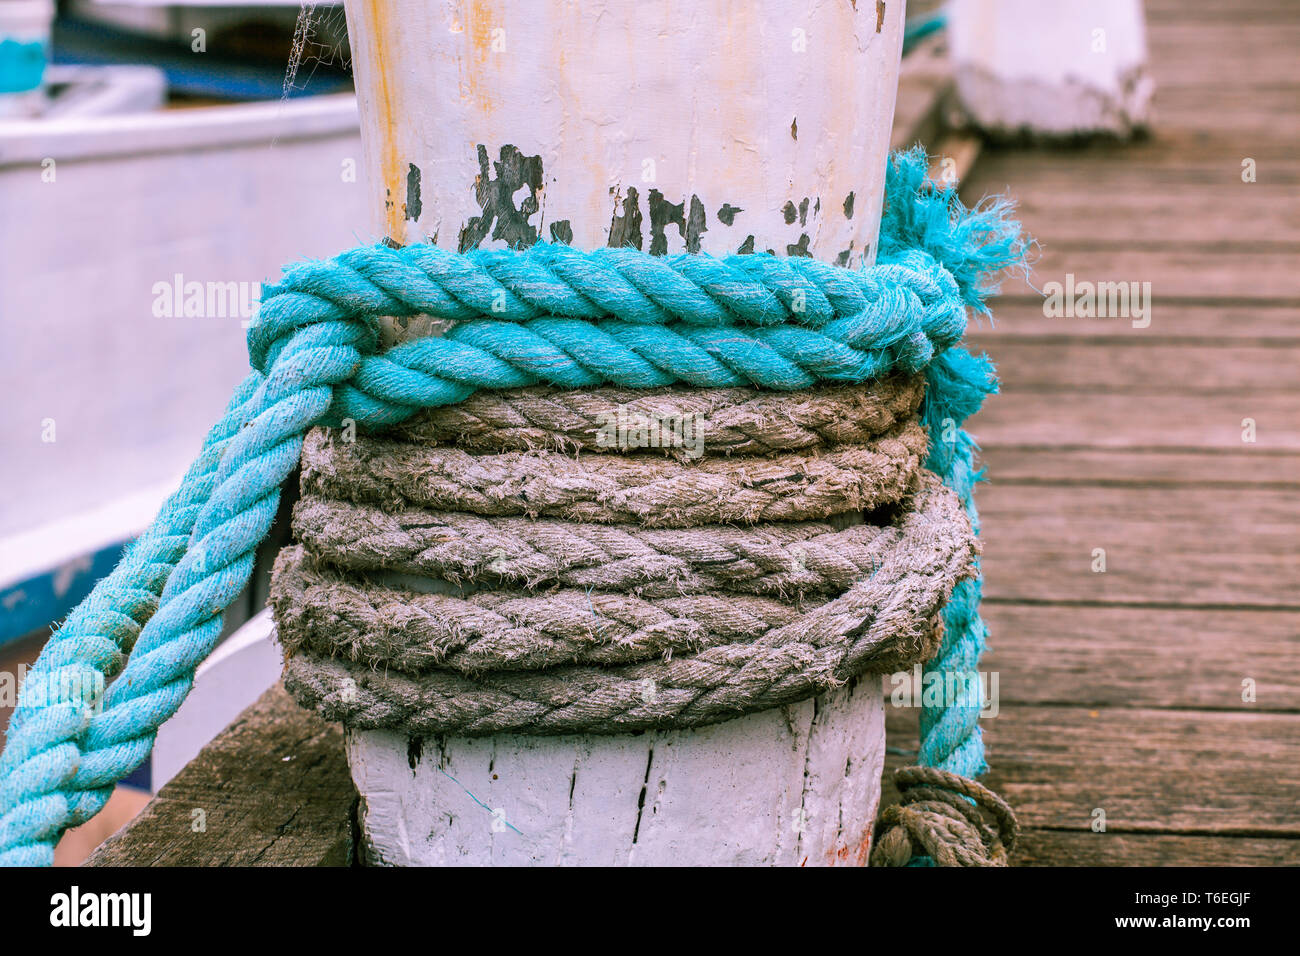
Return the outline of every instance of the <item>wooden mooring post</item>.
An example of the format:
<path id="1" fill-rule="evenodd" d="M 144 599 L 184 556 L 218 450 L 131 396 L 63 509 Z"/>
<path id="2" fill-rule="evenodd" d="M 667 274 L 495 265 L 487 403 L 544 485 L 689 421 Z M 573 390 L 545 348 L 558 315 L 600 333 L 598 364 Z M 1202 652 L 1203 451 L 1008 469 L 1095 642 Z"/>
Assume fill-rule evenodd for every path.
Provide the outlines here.
<path id="1" fill-rule="evenodd" d="M 1127 136 L 1148 124 L 1154 85 L 1147 69 L 1146 29 L 1142 0 L 1094 0 L 1087 4 L 1054 0 L 953 0 L 947 6 L 949 43 L 958 97 L 971 122 L 992 134 L 1055 137 L 1100 134 Z"/>
<path id="2" fill-rule="evenodd" d="M 630 246 L 658 254 L 769 251 L 858 266 L 873 260 L 897 85 L 904 14 L 903 0 L 796 5 L 776 0 L 718 0 L 590 5 L 561 1 L 435 3 L 430 0 L 346 0 L 372 219 L 358 228 L 400 243 L 430 241 L 449 249 L 520 247 L 543 239 L 581 247 Z M 350 733 L 346 751 L 361 798 L 366 857 L 387 864 L 865 864 L 884 759 L 884 705 L 879 677 L 869 677 L 817 699 L 696 730 L 603 736 L 444 738 L 417 740 L 384 731 Z"/>

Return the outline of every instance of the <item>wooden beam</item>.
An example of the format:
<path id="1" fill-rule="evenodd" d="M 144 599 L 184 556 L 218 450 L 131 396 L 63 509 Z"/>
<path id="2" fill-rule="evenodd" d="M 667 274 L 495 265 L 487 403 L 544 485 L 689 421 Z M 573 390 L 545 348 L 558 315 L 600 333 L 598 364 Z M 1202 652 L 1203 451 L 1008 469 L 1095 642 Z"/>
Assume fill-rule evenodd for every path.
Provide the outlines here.
<path id="1" fill-rule="evenodd" d="M 348 866 L 354 861 L 353 824 L 358 798 L 347 767 L 341 730 L 297 706 L 278 683 L 249 708 L 166 785 L 139 816 L 106 842 L 86 861 L 88 866 Z"/>

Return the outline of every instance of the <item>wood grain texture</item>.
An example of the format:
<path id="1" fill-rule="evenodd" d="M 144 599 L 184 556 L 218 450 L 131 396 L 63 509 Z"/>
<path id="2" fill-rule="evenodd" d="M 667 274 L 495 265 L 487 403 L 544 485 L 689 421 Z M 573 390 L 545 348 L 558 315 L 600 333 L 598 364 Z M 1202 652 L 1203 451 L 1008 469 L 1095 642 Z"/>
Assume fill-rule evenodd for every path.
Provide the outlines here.
<path id="1" fill-rule="evenodd" d="M 1085 238 L 1091 243 L 1168 243 L 1172 237 L 1199 247 L 1234 248 L 1248 252 L 1285 243 L 1300 246 L 1300 207 L 1294 182 L 1242 182 L 1240 158 L 1223 162 L 1217 182 L 1164 184 L 1153 190 L 1151 181 L 1127 184 L 1108 182 L 1106 202 L 1100 202 L 1094 188 L 1085 182 L 1075 184 L 1055 183 L 1050 188 L 1032 180 L 1015 182 L 1011 189 L 1021 218 L 1037 223 L 1033 237 L 1049 247 Z M 1188 210 L 1207 207 L 1215 210 L 1211 219 L 1189 227 Z"/>
<path id="2" fill-rule="evenodd" d="M 1294 582 L 1300 579 L 1300 497 L 1294 489 L 1253 488 L 1248 495 L 1236 495 L 1225 509 L 1223 490 L 1212 488 L 1130 488 L 1044 485 L 1027 494 L 1025 488 L 992 484 L 981 490 L 978 500 L 983 524 L 985 595 L 1001 600 L 1095 602 L 1136 604 L 1169 603 L 1205 606 L 1300 607 Z M 1093 570 L 1096 549 L 1105 550 L 1105 572 Z"/>
<path id="3" fill-rule="evenodd" d="M 358 731 L 348 738 L 349 759 L 365 805 L 366 860 L 389 865 L 603 865 L 607 866 L 866 865 L 884 761 L 884 709 L 879 682 L 870 678 L 850 683 L 826 695 L 705 727 L 630 735 L 449 737 L 421 741 L 385 731 Z"/>
<path id="4" fill-rule="evenodd" d="M 347 866 L 353 858 L 353 820 L 357 799 L 344 754 L 342 730 L 299 708 L 278 684 L 262 696 L 166 785 L 135 819 L 105 843 L 86 862 L 93 866 Z"/>
<path id="5" fill-rule="evenodd" d="M 1292 345 L 1236 345 L 1230 361 L 1225 362 L 1221 344 L 1165 344 L 1135 336 L 1122 347 L 1110 342 L 1064 341 L 1057 343 L 1048 356 L 1038 342 L 1020 342 L 994 336 L 970 335 L 967 347 L 996 355 L 996 368 L 1011 401 L 1016 402 L 1024 392 L 1090 390 L 1147 394 L 1239 392 L 1248 395 L 1267 389 L 1277 392 L 1300 392 L 1300 339 Z"/>
<path id="6" fill-rule="evenodd" d="M 1033 286 L 1074 274 L 1076 280 L 1152 282 L 1151 326 L 1135 329 L 1128 318 L 1051 318 L 1028 283 L 1012 279 L 993 306 L 996 322 L 973 328 L 970 343 L 997 363 L 1003 389 L 972 422 L 991 481 L 979 490 L 991 649 L 981 668 L 998 675 L 999 715 L 983 722 L 992 770 L 986 780 L 1015 806 L 1025 827 L 1018 865 L 1295 865 L 1300 862 L 1300 815 L 1295 808 L 1300 742 L 1300 390 L 1300 165 L 1293 148 L 1300 121 L 1300 86 L 1279 64 L 1300 27 L 1300 10 L 1273 0 L 1226 5 L 1204 0 L 1148 0 L 1151 63 L 1157 86 L 1155 129 L 1143 140 L 984 150 L 962 190 L 968 201 L 1006 192 L 1019 201 L 1023 224 L 1041 242 Z M 889 707 L 889 768 L 915 761 L 917 712 Z M 1256 183 L 1240 181 L 1244 157 L 1256 159 Z M 1092 571 L 1093 548 L 1106 548 L 1106 573 Z M 1255 419 L 1256 442 L 1242 441 L 1243 418 Z M 1106 811 L 1106 833 L 1091 832 L 1096 808 Z"/>
<path id="7" fill-rule="evenodd" d="M 1081 237 L 1070 242 L 1042 246 L 1029 280 L 1013 276 L 1004 285 L 1003 294 L 1037 299 L 1042 297 L 1042 289 L 1047 282 L 1063 282 L 1067 272 L 1075 275 L 1075 282 L 1150 282 L 1156 309 L 1162 303 L 1209 298 L 1263 299 L 1286 305 L 1300 305 L 1300 278 L 1295 271 L 1297 252 L 1266 249 L 1216 251 L 1173 244 L 1158 246 L 1094 247 Z"/>
<path id="8" fill-rule="evenodd" d="M 1231 448 L 1219 453 L 1208 450 L 1061 447 L 1051 448 L 995 444 L 983 443 L 981 461 L 987 469 L 990 481 L 1002 485 L 1035 485 L 1161 486 L 1196 485 L 1223 489 L 1228 494 L 1247 491 L 1239 486 L 1263 485 L 1300 488 L 1300 451 L 1292 452 L 1242 454 Z"/>
<path id="9" fill-rule="evenodd" d="M 991 650 L 980 666 L 999 675 L 1000 706 L 1055 705 L 1126 708 L 1219 710 L 1237 713 L 1300 713 L 1300 613 L 1292 611 L 1207 610 L 1179 608 L 1023 605 L 992 601 L 985 606 Z M 1248 685 L 1255 700 L 1242 700 Z"/>
<path id="10" fill-rule="evenodd" d="M 1000 298 L 995 302 L 993 320 L 977 319 L 970 325 L 970 339 L 997 359 L 995 341 L 1027 340 L 1042 345 L 1073 342 L 1110 346 L 1165 343 L 1244 346 L 1277 345 L 1292 347 L 1300 344 L 1300 307 L 1264 305 L 1246 301 L 1230 301 L 1210 304 L 1193 302 L 1156 302 L 1151 324 L 1146 328 L 1136 328 L 1125 318 L 1051 317 L 1045 316 L 1042 300 Z M 1195 380 L 1181 382 L 1182 391 L 1196 391 Z M 1044 363 L 1055 361 L 1051 350 L 1039 353 Z"/>
<path id="11" fill-rule="evenodd" d="M 1300 866 L 1300 843 L 1299 839 L 1163 834 L 1134 834 L 1112 830 L 1102 833 L 1027 828 L 1023 832 L 1013 864 L 1019 866 L 1074 866 L 1107 867 L 1136 865 L 1184 867 L 1199 866 Z"/>
<path id="12" fill-rule="evenodd" d="M 1096 808 L 1105 811 L 1108 830 L 1131 832 L 1300 837 L 1300 816 L 1293 797 L 1300 782 L 1300 714 L 1287 714 L 1040 705 L 1005 707 L 997 717 L 982 721 L 991 769 L 984 781 L 1012 804 L 1023 826 L 1090 831 Z M 887 707 L 886 722 L 895 739 L 910 739 L 916 711 Z M 891 754 L 887 763 L 906 763 L 906 755 Z"/>
<path id="13" fill-rule="evenodd" d="M 1083 446 L 1112 449 L 1197 449 L 1238 453 L 1245 458 L 1257 452 L 1270 453 L 1300 451 L 1300 395 L 1259 390 L 1253 393 L 1185 394 L 1127 394 L 1091 389 L 1055 396 L 1007 391 L 991 400 L 969 427 L 981 443 L 1059 448 Z M 1243 419 L 1255 420 L 1255 443 L 1243 442 Z"/>

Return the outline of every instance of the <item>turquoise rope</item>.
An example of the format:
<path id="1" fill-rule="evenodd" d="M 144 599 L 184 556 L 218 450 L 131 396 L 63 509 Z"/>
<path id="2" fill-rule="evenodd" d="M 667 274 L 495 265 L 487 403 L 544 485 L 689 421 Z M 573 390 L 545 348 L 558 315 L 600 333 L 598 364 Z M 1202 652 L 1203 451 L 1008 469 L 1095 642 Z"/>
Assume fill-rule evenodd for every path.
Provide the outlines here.
<path id="1" fill-rule="evenodd" d="M 982 312 L 988 276 L 1022 256 L 1018 228 L 1000 203 L 967 211 L 949 190 L 925 182 L 926 156 L 919 150 L 890 158 L 878 266 L 859 271 L 764 255 L 652 257 L 633 250 L 580 251 L 542 243 L 525 251 L 449 254 L 428 244 L 397 250 L 375 245 L 288 269 L 279 283 L 267 286 L 248 341 L 252 371 L 239 387 L 179 488 L 118 566 L 54 633 L 24 683 L 0 761 L 0 864 L 49 865 L 60 834 L 100 811 L 116 783 L 148 757 L 158 727 L 177 710 L 192 686 L 194 671 L 219 640 L 223 613 L 251 576 L 256 548 L 271 528 L 282 484 L 297 465 L 305 433 L 316 424 L 390 425 L 423 408 L 458 403 L 480 388 L 510 388 L 545 382 L 568 387 L 749 384 L 788 391 L 826 380 L 862 382 L 894 369 L 926 370 L 929 383 L 922 415 L 936 437 L 949 418 L 958 427 L 994 387 L 991 365 L 957 347 L 970 307 Z M 982 741 L 969 706 L 923 712 L 922 761 L 970 776 L 984 769 Z M 944 614 L 948 634 L 930 670 L 972 668 L 984 644 L 977 583 L 960 586 Z M 963 498 L 973 518 L 974 442 L 960 429 L 953 444 L 934 439 L 928 463 Z M 457 321 L 445 337 L 414 340 L 379 353 L 379 317 L 418 313 Z M 117 675 L 101 698 L 82 692 Z"/>

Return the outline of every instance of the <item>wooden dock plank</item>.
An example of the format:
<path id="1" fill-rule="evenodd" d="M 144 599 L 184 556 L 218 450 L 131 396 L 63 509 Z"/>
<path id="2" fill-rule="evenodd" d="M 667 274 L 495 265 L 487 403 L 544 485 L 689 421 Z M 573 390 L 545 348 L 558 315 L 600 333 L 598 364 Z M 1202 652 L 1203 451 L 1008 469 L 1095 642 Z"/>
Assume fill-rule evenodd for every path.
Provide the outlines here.
<path id="1" fill-rule="evenodd" d="M 1235 345 L 1228 362 L 1221 344 L 1166 344 L 1135 336 L 1125 346 L 1085 341 L 1063 341 L 1046 348 L 1040 343 L 980 335 L 968 336 L 968 348 L 987 351 L 995 360 L 1000 378 L 1007 392 L 1072 390 L 1082 388 L 1161 393 L 1274 392 L 1300 392 L 1300 339 L 1289 345 Z"/>
<path id="2" fill-rule="evenodd" d="M 966 337 L 992 353 L 998 340 L 1024 339 L 1047 345 L 1070 342 L 1082 342 L 1110 346 L 1172 342 L 1190 344 L 1260 346 L 1280 345 L 1290 347 L 1300 344 L 1300 307 L 1262 306 L 1254 303 L 1232 302 L 1211 304 L 1157 301 L 1152 309 L 1150 326 L 1135 329 L 1131 320 L 1120 317 L 1051 317 L 1044 315 L 1043 301 L 999 298 L 992 303 L 993 320 L 975 318 Z M 1050 361 L 1050 351 L 1043 356 Z"/>
<path id="3" fill-rule="evenodd" d="M 201 751 L 199 755 L 168 783 L 136 818 L 94 852 L 86 866 L 347 866 L 353 862 L 353 818 L 358 798 L 346 763 L 341 729 L 298 707 L 278 683 Z"/>
<path id="4" fill-rule="evenodd" d="M 1090 243 L 1109 242 L 1128 245 L 1156 241 L 1169 244 L 1193 244 L 1199 247 L 1253 244 L 1249 252 L 1263 244 L 1270 248 L 1290 242 L 1300 251 L 1300 206 L 1294 183 L 1242 182 L 1240 160 L 1222 167 L 1218 183 L 1172 183 L 1153 190 L 1151 182 L 1109 185 L 1106 202 L 1098 202 L 1095 185 L 1080 183 L 1071 188 L 1028 181 L 1017 182 L 1013 192 L 1022 221 L 1032 224 L 1034 238 L 1050 247 L 1085 237 Z M 1201 221 L 1200 228 L 1188 228 L 1188 208 L 1213 208 L 1214 216 Z M 981 172 L 978 182 L 995 187 Z"/>
<path id="5" fill-rule="evenodd" d="M 1296 272 L 1297 252 L 1266 249 L 1217 251 L 1182 248 L 1176 245 L 1129 247 L 1091 247 L 1084 238 L 1042 247 L 1033 265 L 1033 273 L 1029 280 L 1013 275 L 1003 284 L 1003 294 L 1041 300 L 1046 282 L 1065 282 L 1066 273 L 1074 275 L 1074 282 L 1151 282 L 1151 295 L 1157 309 L 1161 303 L 1208 298 L 1264 299 L 1291 306 L 1300 305 L 1300 274 Z M 1033 221 L 1026 220 L 1027 229 L 1033 233 Z"/>
<path id="6" fill-rule="evenodd" d="M 1057 866 L 1064 865 L 1102 867 L 1141 865 L 1146 866 L 1300 866 L 1300 839 L 1158 834 L 1131 834 L 1110 829 L 1101 833 L 1029 828 L 1023 831 L 1014 862 L 1017 866 Z"/>
<path id="7" fill-rule="evenodd" d="M 979 490 L 978 503 L 983 525 L 985 594 L 1001 600 L 1300 608 L 1295 582 L 1300 579 L 1300 494 L 1293 489 L 1252 488 L 1249 495 L 1236 496 L 1225 510 L 1223 492 L 1213 487 L 1145 488 L 1045 485 L 1031 489 L 992 482 Z M 1096 548 L 1105 551 L 1105 572 L 1093 571 Z"/>
<path id="8" fill-rule="evenodd" d="M 1058 830 L 1090 831 L 1094 809 L 1104 809 L 1109 831 L 1300 838 L 1300 813 L 1296 810 L 1295 793 L 1300 784 L 1300 714 L 1234 713 L 1217 711 L 1057 706 L 1023 706 L 1003 708 L 998 716 L 982 721 L 991 769 L 984 780 L 1012 804 L 1024 826 Z M 909 746 L 915 738 L 915 709 L 886 707 L 891 739 Z M 908 754 L 894 753 L 888 763 L 896 766 L 908 762 Z"/>
<path id="9" fill-rule="evenodd" d="M 1154 131 L 1146 139 L 985 149 L 962 189 L 968 202 L 990 194 L 1011 194 L 1027 231 L 1041 243 L 1031 279 L 1007 281 L 991 327 L 975 324 L 968 343 L 997 362 L 1004 389 L 972 423 L 991 481 L 979 491 L 991 650 L 981 667 L 998 674 L 1000 715 L 984 722 L 992 769 L 986 781 L 1015 805 L 1026 828 L 1019 865 L 1300 864 L 1300 817 L 1293 797 L 1300 773 L 1300 313 L 1300 161 L 1293 148 L 1300 125 L 1300 82 L 1278 66 L 1300 40 L 1300 9 L 1281 0 L 1148 0 L 1151 64 L 1157 88 Z M 1129 318 L 1049 318 L 1038 290 L 1069 272 L 1079 281 L 1151 282 L 1151 325 L 1134 329 Z M 890 767 L 915 760 L 916 711 L 890 709 Z M 1093 548 L 1106 548 L 1106 572 L 1093 572 Z M 1242 160 L 1253 158 L 1256 183 L 1242 182 Z M 1091 832 L 1097 808 L 1106 812 L 1106 833 Z M 1242 441 L 1245 418 L 1254 420 L 1256 442 Z M 1242 700 L 1243 681 L 1253 682 L 1254 700 Z"/>
<path id="10" fill-rule="evenodd" d="M 1207 610 L 1176 608 L 1024 605 L 993 601 L 985 604 L 984 617 L 990 629 L 991 651 L 981 663 L 982 670 L 999 673 L 1000 706 L 1053 705 L 1128 708 L 1222 710 L 1246 713 L 1300 711 L 1300 612 L 1284 611 Z M 1255 700 L 1242 700 L 1248 690 Z"/>
<path id="11" fill-rule="evenodd" d="M 1243 454 L 1300 450 L 1300 397 L 1295 394 L 1112 394 L 1089 389 L 1051 401 L 1033 392 L 1018 394 L 1009 390 L 988 401 L 970 428 L 981 444 L 1050 447 L 1205 449 L 1218 452 L 1239 451 Z M 1256 442 L 1243 442 L 1243 421 L 1249 417 L 1255 421 Z"/>
<path id="12" fill-rule="evenodd" d="M 983 441 L 981 459 L 991 481 L 1000 485 L 1078 485 L 1162 487 L 1185 485 L 1220 488 L 1236 494 L 1246 493 L 1250 484 L 1300 489 L 1300 452 L 1276 453 L 1167 449 L 1101 449 L 1085 447 L 1043 448 L 999 444 Z"/>
<path id="13" fill-rule="evenodd" d="M 1191 130 L 1157 126 L 1146 139 L 1128 142 L 1101 140 L 1067 148 L 1049 144 L 1023 149 L 986 146 L 964 191 L 971 202 L 989 194 L 1006 194 L 1017 200 L 1022 189 L 1032 192 L 1051 187 L 1071 192 L 1092 187 L 1100 204 L 1111 190 L 1159 189 L 1184 184 L 1223 185 L 1250 185 L 1241 181 L 1243 157 L 1255 158 L 1256 185 L 1292 184 L 1300 178 L 1300 160 L 1284 140 L 1270 136 L 1247 137 L 1210 130 Z"/>

